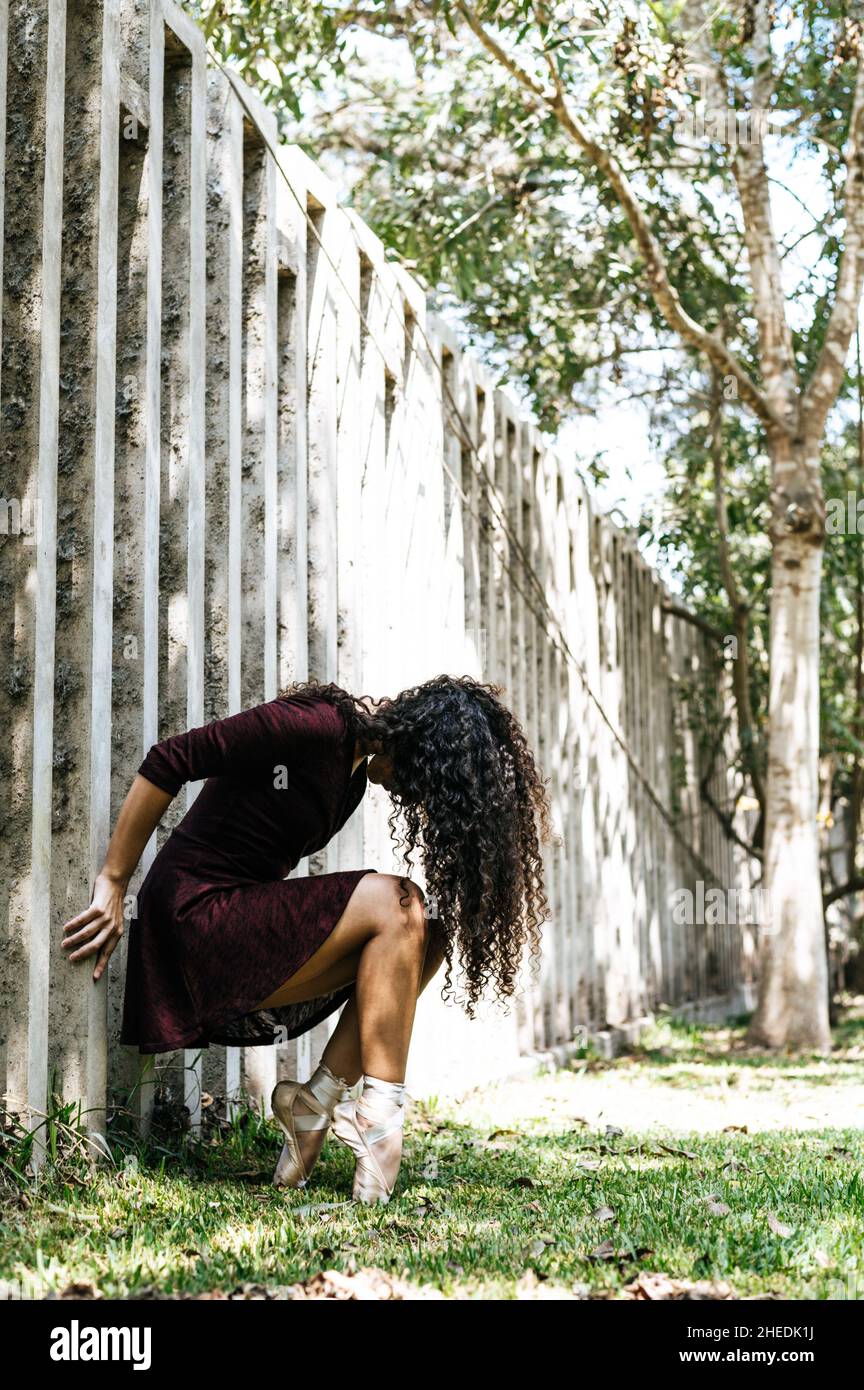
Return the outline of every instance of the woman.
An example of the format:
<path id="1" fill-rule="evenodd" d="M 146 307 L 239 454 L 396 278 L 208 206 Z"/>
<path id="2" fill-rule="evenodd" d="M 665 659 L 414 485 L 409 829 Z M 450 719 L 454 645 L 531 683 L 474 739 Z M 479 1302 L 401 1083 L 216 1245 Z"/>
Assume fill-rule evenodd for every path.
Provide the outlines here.
<path id="1" fill-rule="evenodd" d="M 536 957 L 540 925 L 547 915 L 540 844 L 549 834 L 547 794 L 521 729 L 493 686 L 442 675 L 382 702 L 353 697 L 335 685 L 296 684 L 273 700 L 152 745 L 123 804 L 88 909 L 64 925 L 64 948 L 73 963 L 96 955 L 93 978 L 98 981 L 123 932 L 123 906 L 129 880 L 154 829 L 185 782 L 209 779 L 157 855 L 139 891 L 129 945 L 121 1041 L 147 1053 L 220 1044 L 257 1045 L 295 1037 L 345 1005 L 312 1078 L 276 1084 L 271 1106 L 286 1139 L 273 1181 L 280 1186 L 304 1187 L 330 1128 L 357 1156 L 353 1197 L 364 1202 L 389 1201 L 401 1161 L 405 1069 L 418 994 L 445 960 L 444 997 L 450 990 L 454 956 L 463 965 L 468 1016 L 490 982 L 501 1001 L 514 992 L 526 940 Z M 428 898 L 411 880 L 365 868 L 286 879 L 301 858 L 322 850 L 360 804 L 368 781 L 384 786 L 394 803 L 389 826 L 408 866 L 419 848 Z M 345 1094 L 362 1077 L 362 1089 L 354 1101 Z"/>

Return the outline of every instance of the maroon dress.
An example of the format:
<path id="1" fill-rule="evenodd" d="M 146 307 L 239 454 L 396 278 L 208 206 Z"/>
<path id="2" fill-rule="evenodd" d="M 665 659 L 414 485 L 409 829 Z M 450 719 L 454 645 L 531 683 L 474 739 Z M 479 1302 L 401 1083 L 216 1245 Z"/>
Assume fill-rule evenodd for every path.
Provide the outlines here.
<path id="1" fill-rule="evenodd" d="M 354 984 L 308 1001 L 265 1010 L 254 1008 L 303 966 L 328 937 L 367 868 L 287 880 L 300 859 L 323 848 L 358 806 L 367 786 L 365 759 L 352 775 L 354 744 L 340 709 L 319 697 L 306 694 L 276 699 L 154 744 L 137 771 L 155 785 L 175 796 L 186 782 L 208 778 L 193 804 L 160 849 L 137 895 L 137 913 L 130 926 L 121 1041 L 147 1054 L 211 1044 L 260 1045 L 297 1036 L 340 1007 L 354 991 Z"/>

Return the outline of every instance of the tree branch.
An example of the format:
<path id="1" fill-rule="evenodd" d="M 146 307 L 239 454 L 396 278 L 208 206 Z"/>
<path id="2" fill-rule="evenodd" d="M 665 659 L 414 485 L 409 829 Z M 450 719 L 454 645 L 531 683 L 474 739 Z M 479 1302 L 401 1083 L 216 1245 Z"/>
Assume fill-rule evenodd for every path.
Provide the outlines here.
<path id="1" fill-rule="evenodd" d="M 809 438 L 821 437 L 826 417 L 840 390 L 852 336 L 855 330 L 864 279 L 864 62 L 861 55 L 862 40 L 859 35 L 858 64 L 845 158 L 846 176 L 844 187 L 845 242 L 838 270 L 834 300 L 824 340 L 813 374 L 804 394 L 801 408 L 803 432 Z"/>
<path id="2" fill-rule="evenodd" d="M 770 6 L 766 0 L 753 0 L 752 80 L 749 97 L 750 117 L 749 129 L 737 132 L 731 168 L 738 191 L 756 323 L 759 337 L 761 375 L 772 412 L 792 428 L 798 396 L 798 383 L 791 337 L 787 321 L 778 242 L 773 226 L 769 179 L 762 140 L 762 121 L 774 84 Z M 708 101 L 719 111 L 731 111 L 727 86 L 715 63 L 711 43 L 711 11 L 715 6 L 702 0 L 691 0 L 685 11 L 689 30 L 686 45 L 702 80 Z"/>
<path id="3" fill-rule="evenodd" d="M 713 796 L 708 785 L 708 777 L 704 776 L 700 781 L 700 792 L 703 799 L 716 816 L 720 823 L 728 839 L 735 843 L 749 855 L 761 862 L 763 861 L 763 853 L 756 843 L 750 843 L 743 838 L 734 827 L 734 813 L 726 812 L 718 805 Z M 764 818 L 760 810 L 760 817 L 756 827 L 758 835 Z"/>
<path id="4" fill-rule="evenodd" d="M 857 876 L 846 883 L 833 888 L 823 895 L 823 907 L 826 908 L 836 901 L 853 893 L 864 892 L 864 876 Z"/>
<path id="5" fill-rule="evenodd" d="M 766 0 L 756 0 L 754 5 L 753 76 L 750 102 L 751 120 L 750 139 L 736 143 L 733 168 L 741 206 L 755 316 L 759 335 L 761 372 L 767 396 L 775 412 L 786 420 L 789 427 L 793 425 L 799 386 L 790 331 L 787 320 L 778 242 L 773 225 L 769 181 L 762 140 L 762 114 L 767 108 L 773 84 L 770 8 Z"/>
<path id="6" fill-rule="evenodd" d="M 740 361 L 728 349 L 720 336 L 707 330 L 687 313 L 669 276 L 667 263 L 632 184 L 616 158 L 591 135 L 571 109 L 556 73 L 551 89 L 540 82 L 506 51 L 465 4 L 457 3 L 456 8 L 484 48 L 528 91 L 552 111 L 562 128 L 608 182 L 626 216 L 645 265 L 646 277 L 657 307 L 673 330 L 690 346 L 703 353 L 721 374 L 735 378 L 742 398 L 765 424 L 786 429 L 785 419 L 778 415 Z"/>
<path id="7" fill-rule="evenodd" d="M 757 751 L 756 734 L 750 692 L 749 651 L 749 606 L 742 597 L 733 569 L 728 537 L 729 530 L 725 480 L 725 452 L 723 438 L 723 402 L 722 383 L 715 372 L 712 378 L 712 394 L 710 412 L 710 449 L 715 481 L 715 509 L 718 531 L 718 554 L 721 576 L 730 606 L 737 645 L 733 666 L 732 683 L 736 709 L 741 754 L 764 819 L 766 802 L 765 793 Z"/>
<path id="8" fill-rule="evenodd" d="M 700 615 L 692 611 L 683 605 L 670 600 L 666 600 L 661 603 L 661 608 L 664 613 L 677 617 L 684 621 L 688 622 L 716 642 L 721 643 L 726 635 L 722 631 Z"/>

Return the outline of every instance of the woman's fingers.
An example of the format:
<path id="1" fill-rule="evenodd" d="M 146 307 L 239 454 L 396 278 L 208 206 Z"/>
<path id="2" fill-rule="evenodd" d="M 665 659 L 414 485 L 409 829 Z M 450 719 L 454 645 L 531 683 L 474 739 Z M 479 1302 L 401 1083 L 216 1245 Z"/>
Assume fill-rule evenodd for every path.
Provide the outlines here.
<path id="1" fill-rule="evenodd" d="M 87 909 L 65 923 L 63 928 L 64 934 L 72 932 L 90 921 L 101 914 L 102 909 L 92 903 Z"/>
<path id="2" fill-rule="evenodd" d="M 69 954 L 68 958 L 71 962 L 83 959 L 97 951 L 112 936 L 119 937 L 120 931 L 110 922 L 95 936 L 77 949 Z"/>
<path id="3" fill-rule="evenodd" d="M 61 946 L 70 962 L 75 963 L 97 954 L 93 975 L 94 982 L 99 980 L 123 932 L 121 903 L 116 893 L 105 893 L 98 881 L 90 907 L 64 924 L 64 939 Z"/>
<path id="4" fill-rule="evenodd" d="M 105 969 L 109 959 L 119 940 L 119 934 L 115 934 L 107 940 L 99 954 L 93 976 L 94 981 L 98 981 Z"/>
<path id="5" fill-rule="evenodd" d="M 112 925 L 111 919 L 98 909 L 92 919 L 78 931 L 67 936 L 61 944 L 61 949 L 68 949 L 92 938 L 101 930 Z"/>
<path id="6" fill-rule="evenodd" d="M 73 951 L 69 951 L 68 960 L 75 961 L 83 959 L 97 951 L 105 937 L 104 933 L 88 941 Z"/>

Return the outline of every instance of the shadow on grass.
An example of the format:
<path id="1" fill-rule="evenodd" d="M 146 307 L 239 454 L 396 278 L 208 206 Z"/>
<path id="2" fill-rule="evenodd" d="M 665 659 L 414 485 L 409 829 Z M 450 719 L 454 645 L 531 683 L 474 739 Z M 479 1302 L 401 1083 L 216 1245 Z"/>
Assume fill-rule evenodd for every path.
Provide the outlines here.
<path id="1" fill-rule="evenodd" d="M 709 1067 L 734 1067 L 782 1073 L 786 1079 L 793 1080 L 797 1075 L 823 1084 L 831 1081 L 833 1072 L 839 1073 L 849 1065 L 864 1062 L 864 1000 L 854 999 L 845 1004 L 840 1021 L 834 1030 L 832 1052 L 829 1056 L 813 1053 L 781 1053 L 749 1043 L 746 1036 L 750 1015 L 733 1017 L 720 1025 L 699 1025 L 669 1014 L 648 1028 L 639 1042 L 624 1057 L 606 1065 L 626 1064 L 636 1059 L 661 1066 L 670 1062 L 683 1063 L 690 1062 Z"/>

